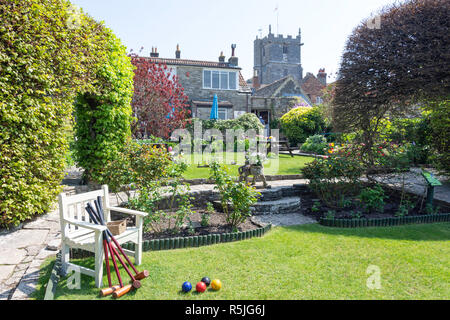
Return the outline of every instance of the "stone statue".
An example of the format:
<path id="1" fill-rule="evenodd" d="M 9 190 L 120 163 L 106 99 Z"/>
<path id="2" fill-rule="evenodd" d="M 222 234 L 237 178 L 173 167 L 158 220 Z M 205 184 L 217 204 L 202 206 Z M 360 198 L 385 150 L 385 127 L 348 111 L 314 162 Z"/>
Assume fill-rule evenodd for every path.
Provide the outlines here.
<path id="1" fill-rule="evenodd" d="M 247 184 L 248 182 L 248 178 L 251 174 L 253 176 L 252 185 L 255 185 L 258 177 L 262 177 L 261 178 L 263 182 L 264 188 L 268 188 L 268 186 L 264 173 L 264 169 L 262 164 L 260 165 L 250 164 L 250 162 L 248 158 L 246 158 L 245 164 L 242 166 L 238 168 L 239 177 L 239 181 L 243 181 L 244 180 Z"/>

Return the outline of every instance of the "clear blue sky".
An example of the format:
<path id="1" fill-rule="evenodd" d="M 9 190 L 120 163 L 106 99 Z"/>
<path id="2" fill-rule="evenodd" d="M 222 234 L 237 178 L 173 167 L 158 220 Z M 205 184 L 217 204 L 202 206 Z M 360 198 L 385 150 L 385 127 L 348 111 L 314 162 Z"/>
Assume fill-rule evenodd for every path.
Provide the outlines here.
<path id="1" fill-rule="evenodd" d="M 391 0 L 179 0 L 71 0 L 72 3 L 80 7 L 97 20 L 103 20 L 115 33 L 129 49 L 137 51 L 143 46 L 143 55 L 149 55 L 152 46 L 156 46 L 161 57 L 174 57 L 177 43 L 180 44 L 181 58 L 199 60 L 217 61 L 222 50 L 227 58 L 231 55 L 231 43 L 237 44 L 236 52 L 245 80 L 253 75 L 253 42 L 258 34 L 267 35 L 269 23 L 272 25 L 272 33 L 297 36 L 299 27 L 302 29 L 302 64 L 305 72 L 316 74 L 323 66 L 329 74 L 337 71 L 341 55 L 347 38 L 352 31 L 361 21 L 388 4 L 395 2 Z M 278 15 L 278 32 L 277 29 L 277 11 Z"/>

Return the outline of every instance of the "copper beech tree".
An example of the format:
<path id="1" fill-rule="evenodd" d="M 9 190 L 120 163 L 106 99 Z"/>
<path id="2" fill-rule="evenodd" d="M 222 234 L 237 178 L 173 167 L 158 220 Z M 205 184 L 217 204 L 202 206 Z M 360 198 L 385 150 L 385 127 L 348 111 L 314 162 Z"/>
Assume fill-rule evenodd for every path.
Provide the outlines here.
<path id="1" fill-rule="evenodd" d="M 184 94 L 184 90 L 178 80 L 177 76 L 171 74 L 171 70 L 164 64 L 155 63 L 148 58 L 140 57 L 135 54 L 130 54 L 132 64 L 136 67 L 134 79 L 134 94 L 132 102 L 133 113 L 137 119 L 133 125 L 132 132 L 137 137 L 142 137 L 151 135 L 167 139 L 174 130 L 180 128 L 184 128 L 190 113 L 188 101 L 188 97 Z"/>
<path id="2" fill-rule="evenodd" d="M 401 115 L 411 111 L 411 105 L 425 106 L 434 101 L 447 101 L 450 94 L 450 37 L 449 32 L 450 0 L 409 0 L 407 1 L 390 5 L 381 10 L 376 18 L 363 21 L 351 34 L 344 49 L 333 101 L 333 119 L 335 127 L 343 132 L 361 131 L 368 153 L 379 131 L 382 119 L 389 115 Z"/>

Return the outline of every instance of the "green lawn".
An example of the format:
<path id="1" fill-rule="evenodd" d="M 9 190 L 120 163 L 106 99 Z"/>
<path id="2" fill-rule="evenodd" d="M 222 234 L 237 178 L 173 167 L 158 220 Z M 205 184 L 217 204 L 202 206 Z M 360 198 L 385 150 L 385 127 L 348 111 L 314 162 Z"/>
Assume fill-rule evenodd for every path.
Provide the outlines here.
<path id="1" fill-rule="evenodd" d="M 150 252 L 144 253 L 144 264 L 140 267 L 150 270 L 150 277 L 142 281 L 143 287 L 121 299 L 344 299 L 450 299 L 450 222 L 441 224 L 416 225 L 380 228 L 348 229 L 334 229 L 316 225 L 310 225 L 282 228 L 275 228 L 263 237 L 237 242 L 190 249 Z M 82 290 L 68 290 L 65 279 L 60 282 L 56 293 L 57 299 L 99 299 L 93 279 L 82 276 Z M 221 279 L 223 286 L 222 291 L 184 294 L 179 291 L 184 280 L 194 284 L 204 276 Z M 369 265 L 379 266 L 381 273 L 381 289 L 369 290 L 365 284 L 369 275 L 365 273 Z M 45 275 L 40 279 L 44 284 L 51 264 L 43 267 Z M 42 298 L 44 292 L 42 287 L 37 293 L 37 298 Z M 83 264 L 92 266 L 92 259 L 86 259 Z"/>
<path id="2" fill-rule="evenodd" d="M 290 155 L 280 154 L 278 159 L 270 159 L 265 162 L 264 166 L 266 175 L 282 175 L 301 174 L 301 170 L 305 164 L 311 162 L 315 158 L 302 156 L 297 156 L 291 157 Z M 185 160 L 190 160 L 189 163 L 188 168 L 183 177 L 187 179 L 204 178 L 208 178 L 210 174 L 209 172 L 209 168 L 199 168 L 198 163 L 194 161 L 194 154 L 185 157 Z M 231 174 L 234 176 L 238 176 L 238 169 L 239 165 L 226 165 L 229 169 Z M 237 161 L 237 154 L 224 153 L 223 159 L 228 156 Z M 207 159 L 200 162 L 202 164 L 206 163 Z M 236 163 L 243 163 L 243 160 Z"/>

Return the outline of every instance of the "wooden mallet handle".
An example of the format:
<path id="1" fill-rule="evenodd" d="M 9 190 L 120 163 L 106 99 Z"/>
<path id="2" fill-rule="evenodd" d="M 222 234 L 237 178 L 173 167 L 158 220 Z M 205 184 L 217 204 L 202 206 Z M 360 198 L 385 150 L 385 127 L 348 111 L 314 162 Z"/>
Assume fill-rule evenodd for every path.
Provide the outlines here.
<path id="1" fill-rule="evenodd" d="M 103 289 L 100 292 L 100 296 L 104 297 L 109 295 L 116 291 L 116 290 L 120 289 L 120 285 L 117 285 L 115 286 Z"/>
<path id="2" fill-rule="evenodd" d="M 121 297 L 130 291 L 134 287 L 130 284 L 114 291 L 113 293 L 113 297 L 115 298 L 119 298 Z"/>

